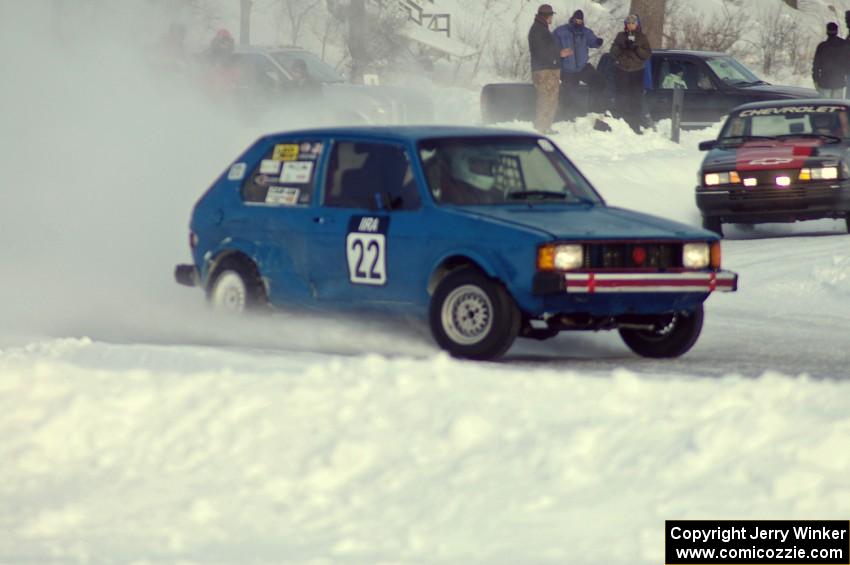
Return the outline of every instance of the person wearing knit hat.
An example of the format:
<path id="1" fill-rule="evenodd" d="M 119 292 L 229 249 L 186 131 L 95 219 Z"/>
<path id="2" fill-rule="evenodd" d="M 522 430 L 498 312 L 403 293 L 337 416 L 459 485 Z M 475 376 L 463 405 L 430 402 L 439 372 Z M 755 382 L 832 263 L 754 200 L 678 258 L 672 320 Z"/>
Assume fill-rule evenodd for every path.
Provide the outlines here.
<path id="1" fill-rule="evenodd" d="M 647 37 L 643 32 L 640 25 L 640 18 L 635 14 L 627 16 L 624 20 L 624 30 L 617 35 L 611 47 L 610 54 L 614 61 L 615 73 L 616 105 L 619 116 L 626 120 L 635 132 L 639 132 L 643 121 L 644 68 L 647 60 L 651 57 L 652 51 Z"/>
<path id="2" fill-rule="evenodd" d="M 529 31 L 528 40 L 531 63 L 532 77 L 537 96 L 536 115 L 534 125 L 539 132 L 547 134 L 554 133 L 551 127 L 557 112 L 560 84 L 559 80 L 560 58 L 558 44 L 549 27 L 552 23 L 554 12 L 550 4 L 541 4 L 538 9 L 535 19 Z"/>
<path id="3" fill-rule="evenodd" d="M 574 98 L 580 82 L 587 84 L 590 90 L 590 110 L 596 112 L 604 112 L 604 99 L 605 79 L 589 61 L 589 48 L 600 48 L 603 42 L 586 24 L 583 10 L 576 10 L 567 23 L 557 28 L 554 33 L 560 45 L 561 67 L 561 90 L 565 108 L 569 111 L 570 115 L 576 115 Z"/>
<path id="4" fill-rule="evenodd" d="M 823 98 L 839 99 L 844 97 L 844 89 L 849 69 L 848 61 L 850 61 L 850 44 L 844 39 L 838 36 L 839 26 L 834 22 L 829 22 L 826 27 L 827 39 L 817 46 L 812 67 L 812 76 L 815 87 Z"/>

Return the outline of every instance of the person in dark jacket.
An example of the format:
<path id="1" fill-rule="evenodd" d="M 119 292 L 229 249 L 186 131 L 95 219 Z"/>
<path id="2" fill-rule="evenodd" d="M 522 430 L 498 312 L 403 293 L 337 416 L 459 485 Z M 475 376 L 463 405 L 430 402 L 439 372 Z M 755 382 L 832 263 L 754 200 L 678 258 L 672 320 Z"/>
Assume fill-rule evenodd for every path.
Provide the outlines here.
<path id="1" fill-rule="evenodd" d="M 559 81 L 560 53 L 556 39 L 549 29 L 553 18 L 554 12 L 550 4 L 541 4 L 529 32 L 528 39 L 531 62 L 532 77 L 537 96 L 536 116 L 534 126 L 540 132 L 548 134 L 554 132 L 551 128 L 557 109 L 560 85 Z"/>
<path id="2" fill-rule="evenodd" d="M 624 30 L 617 35 L 612 45 L 610 53 L 614 61 L 615 73 L 616 105 L 619 115 L 628 122 L 634 131 L 638 132 L 643 119 L 643 88 L 644 67 L 652 52 L 648 39 L 641 29 L 639 17 L 635 15 L 628 15 L 624 21 Z"/>
<path id="3" fill-rule="evenodd" d="M 850 44 L 850 9 L 845 12 L 845 22 L 848 29 L 848 33 L 846 39 Z M 845 98 L 850 98 L 850 73 L 848 73 L 845 83 Z"/>
<path id="4" fill-rule="evenodd" d="M 812 75 L 815 86 L 823 98 L 843 98 L 846 81 L 850 64 L 850 47 L 847 41 L 838 36 L 838 25 L 830 21 L 827 25 L 827 39 L 817 46 L 813 62 Z"/>
<path id="5" fill-rule="evenodd" d="M 605 110 L 604 97 L 605 79 L 589 61 L 589 48 L 600 48 L 604 41 L 597 37 L 592 30 L 585 25 L 583 10 L 575 10 L 568 23 L 557 28 L 554 33 L 561 49 L 560 53 L 561 57 L 561 94 L 562 104 L 570 110 L 571 115 L 579 115 L 573 109 L 575 105 L 574 100 L 580 82 L 587 84 L 590 90 L 589 104 L 591 111 L 600 112 Z"/>

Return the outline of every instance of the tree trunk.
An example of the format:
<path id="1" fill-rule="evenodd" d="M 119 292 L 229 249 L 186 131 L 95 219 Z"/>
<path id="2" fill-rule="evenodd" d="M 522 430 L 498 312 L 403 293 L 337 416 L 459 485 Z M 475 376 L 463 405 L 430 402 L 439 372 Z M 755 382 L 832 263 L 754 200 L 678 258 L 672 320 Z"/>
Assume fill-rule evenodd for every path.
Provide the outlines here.
<path id="1" fill-rule="evenodd" d="M 630 14 L 637 14 L 640 18 L 642 31 L 647 35 L 650 45 L 654 49 L 660 49 L 662 46 L 664 22 L 666 13 L 666 0 L 631 0 Z"/>
<path id="2" fill-rule="evenodd" d="M 357 83 L 362 83 L 365 70 L 368 63 L 367 43 L 367 24 L 365 0 L 351 0 L 348 15 L 348 46 L 352 61 L 351 72 L 351 81 Z"/>
<path id="3" fill-rule="evenodd" d="M 246 46 L 250 45 L 250 23 L 252 4 L 252 0 L 240 0 L 240 31 L 239 42 L 241 46 Z"/>

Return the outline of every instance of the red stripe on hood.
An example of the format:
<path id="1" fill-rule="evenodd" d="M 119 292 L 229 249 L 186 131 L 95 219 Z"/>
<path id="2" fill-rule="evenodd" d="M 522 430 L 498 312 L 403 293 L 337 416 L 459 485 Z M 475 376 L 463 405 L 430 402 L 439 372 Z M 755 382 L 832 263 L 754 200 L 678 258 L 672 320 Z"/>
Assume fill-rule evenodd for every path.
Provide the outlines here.
<path id="1" fill-rule="evenodd" d="M 736 152 L 736 170 L 743 171 L 802 168 L 807 158 L 813 155 L 815 149 L 823 144 L 822 140 L 813 139 L 811 140 L 797 140 L 792 144 L 779 141 L 770 141 L 762 140 L 747 142 L 741 145 Z"/>

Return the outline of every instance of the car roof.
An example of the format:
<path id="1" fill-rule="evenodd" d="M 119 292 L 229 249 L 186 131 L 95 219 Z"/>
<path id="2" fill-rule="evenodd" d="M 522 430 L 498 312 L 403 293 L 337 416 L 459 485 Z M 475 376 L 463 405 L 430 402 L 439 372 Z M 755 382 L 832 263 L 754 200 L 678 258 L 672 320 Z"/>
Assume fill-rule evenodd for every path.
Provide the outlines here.
<path id="1" fill-rule="evenodd" d="M 693 50 L 681 49 L 653 49 L 653 54 L 687 55 L 691 55 L 701 57 L 716 57 L 720 56 L 727 57 L 732 57 L 727 53 L 708 51 Z"/>
<path id="2" fill-rule="evenodd" d="M 305 52 L 306 50 L 298 46 L 289 45 L 275 46 L 263 46 L 251 45 L 249 46 L 237 46 L 234 50 L 235 53 L 253 54 L 255 53 L 264 54 L 283 51 L 292 52 Z"/>
<path id="3" fill-rule="evenodd" d="M 754 102 L 741 105 L 733 109 L 730 114 L 743 110 L 779 107 L 800 106 L 841 106 L 848 107 L 848 101 L 843 99 L 832 99 L 810 98 L 808 99 L 798 99 L 778 100 Z"/>
<path id="4" fill-rule="evenodd" d="M 311 136 L 332 137 L 355 137 L 388 139 L 403 142 L 438 138 L 503 137 L 526 137 L 536 139 L 541 136 L 534 132 L 507 129 L 466 126 L 444 126 L 422 125 L 420 126 L 359 126 L 307 129 L 273 133 L 263 137 L 271 138 L 285 136 L 294 136 L 307 137 Z"/>

